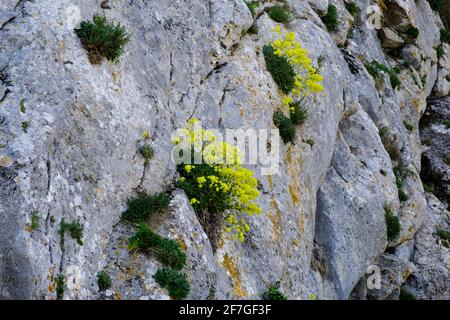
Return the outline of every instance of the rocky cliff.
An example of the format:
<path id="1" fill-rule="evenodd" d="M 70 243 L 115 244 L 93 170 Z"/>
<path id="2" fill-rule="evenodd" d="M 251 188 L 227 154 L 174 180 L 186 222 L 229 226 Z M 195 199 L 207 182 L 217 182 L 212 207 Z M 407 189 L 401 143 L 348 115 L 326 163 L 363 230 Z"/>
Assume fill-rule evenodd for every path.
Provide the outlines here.
<path id="1" fill-rule="evenodd" d="M 120 220 L 128 198 L 138 191 L 171 193 L 171 204 L 152 225 L 158 233 L 181 243 L 187 255 L 187 272 L 191 288 L 188 299 L 259 299 L 268 286 L 280 280 L 280 289 L 291 299 L 397 299 L 402 291 L 421 299 L 450 299 L 450 248 L 444 236 L 450 229 L 449 198 L 450 45 L 441 40 L 440 30 L 446 28 L 443 14 L 431 8 L 428 0 L 355 0 L 353 10 L 345 0 L 311 0 L 261 1 L 252 14 L 244 0 L 38 0 L 0 0 L 0 298 L 5 299 L 56 299 L 59 275 L 68 281 L 60 299 L 169 299 L 168 295 L 152 277 L 161 265 L 154 257 L 127 250 L 128 239 L 136 230 Z M 296 143 L 281 144 L 279 173 L 262 176 L 258 165 L 251 166 L 258 179 L 260 215 L 250 218 L 251 230 L 244 242 L 232 241 L 223 234 L 214 249 L 186 195 L 174 186 L 178 174 L 171 160 L 171 134 L 193 116 L 202 120 L 205 127 L 223 130 L 237 128 L 275 129 L 272 116 L 282 103 L 279 90 L 267 69 L 262 49 L 273 37 L 272 29 L 279 24 L 268 16 L 270 7 L 283 5 L 291 19 L 282 27 L 293 32 L 323 77 L 324 91 L 313 97 L 307 122 L 297 128 Z M 119 61 L 92 65 L 74 30 L 82 20 L 90 20 L 95 12 L 122 24 L 132 36 Z M 68 237 L 62 242 L 60 228 L 60 221 L 79 221 L 83 227 L 83 245 Z M 402 226 L 398 238 L 388 242 L 385 216 L 387 204 Z M 148 131 L 155 158 L 147 162 L 138 151 L 144 131 Z M 330 32 L 322 20 L 331 4 L 337 9 L 337 27 Z M 110 290 L 99 291 L 96 274 L 105 269 L 113 281 Z M 373 266 L 381 272 L 381 287 L 368 289 L 366 284 Z M 376 6 L 381 13 L 379 27 L 374 29 L 367 21 Z M 369 65 L 374 61 L 385 67 L 374 74 Z M 256 25 L 257 34 L 248 30 Z"/>

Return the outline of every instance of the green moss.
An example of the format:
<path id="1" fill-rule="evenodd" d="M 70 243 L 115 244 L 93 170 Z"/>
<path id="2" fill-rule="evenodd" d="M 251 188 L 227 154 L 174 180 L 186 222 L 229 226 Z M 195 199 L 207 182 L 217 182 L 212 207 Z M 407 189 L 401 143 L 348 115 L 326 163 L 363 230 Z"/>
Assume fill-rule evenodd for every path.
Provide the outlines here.
<path id="1" fill-rule="evenodd" d="M 149 254 L 153 253 L 160 262 L 176 270 L 181 270 L 186 264 L 186 255 L 177 241 L 161 237 L 152 231 L 149 227 L 144 224 L 140 224 L 137 232 L 129 241 L 129 250 L 137 249 Z"/>
<path id="2" fill-rule="evenodd" d="M 296 125 L 300 125 L 304 123 L 307 119 L 309 115 L 307 108 L 302 104 L 302 101 L 296 101 L 298 102 L 294 102 L 289 105 L 290 114 L 290 118 L 292 122 L 292 124 Z"/>
<path id="3" fill-rule="evenodd" d="M 100 291 L 104 291 L 110 288 L 112 284 L 112 283 L 111 279 L 107 272 L 103 271 L 101 271 L 97 273 L 97 280 L 98 286 Z"/>
<path id="4" fill-rule="evenodd" d="M 400 290 L 399 300 L 417 300 L 416 296 L 413 294 L 403 289 Z"/>
<path id="5" fill-rule="evenodd" d="M 141 154 L 147 161 L 153 159 L 154 155 L 154 151 L 153 147 L 146 143 L 142 145 L 139 150 Z"/>
<path id="6" fill-rule="evenodd" d="M 70 223 L 66 223 L 64 219 L 64 217 L 61 221 L 60 227 L 60 231 L 61 239 L 64 239 L 64 237 L 66 230 L 70 234 L 72 238 L 76 240 L 79 245 L 83 245 L 83 240 L 82 242 L 83 234 L 83 226 L 77 221 L 72 222 Z"/>
<path id="7" fill-rule="evenodd" d="M 64 276 L 62 275 L 58 275 L 55 279 L 55 283 L 56 289 L 57 299 L 61 299 L 63 298 L 66 287 L 66 281 Z"/>
<path id="8" fill-rule="evenodd" d="M 333 5 L 329 5 L 327 9 L 327 12 L 325 16 L 321 17 L 321 18 L 323 22 L 327 28 L 328 31 L 332 31 L 332 32 L 337 30 L 338 22 L 338 15 L 336 7 Z"/>
<path id="9" fill-rule="evenodd" d="M 255 16 L 256 10 L 259 7 L 260 3 L 256 1 L 245 1 L 245 2 L 253 17 Z"/>
<path id="10" fill-rule="evenodd" d="M 147 220 L 151 214 L 159 212 L 164 209 L 169 205 L 170 199 L 167 193 L 162 192 L 154 195 L 150 196 L 144 193 L 138 193 L 137 197 L 128 199 L 127 202 L 128 209 L 122 213 L 122 219 L 126 220 L 130 222 L 141 222 Z"/>
<path id="11" fill-rule="evenodd" d="M 167 289 L 170 297 L 175 298 L 173 299 L 180 300 L 186 298 L 190 290 L 190 286 L 187 277 L 187 275 L 178 271 L 166 268 L 161 268 L 163 269 L 158 269 L 156 273 L 153 277 L 158 284 L 163 288 Z"/>
<path id="12" fill-rule="evenodd" d="M 265 300 L 288 300 L 288 299 L 280 290 L 280 282 L 278 281 L 274 284 L 269 286 L 266 292 L 264 292 L 262 297 L 264 301 Z"/>
<path id="13" fill-rule="evenodd" d="M 385 219 L 387 230 L 387 238 L 389 242 L 390 242 L 398 238 L 401 228 L 400 222 L 397 216 L 394 215 L 391 206 L 387 205 L 384 206 L 385 215 Z"/>
<path id="14" fill-rule="evenodd" d="M 32 212 L 31 221 L 31 229 L 33 230 L 37 230 L 39 229 L 39 225 L 40 221 L 39 213 L 38 211 L 34 211 Z"/>
<path id="15" fill-rule="evenodd" d="M 284 143 L 286 144 L 290 142 L 295 145 L 295 140 L 296 132 L 295 127 L 292 122 L 290 118 L 286 117 L 281 111 L 276 111 L 273 116 L 273 120 L 275 125 L 279 130 L 280 135 Z"/>
<path id="16" fill-rule="evenodd" d="M 354 17 L 356 16 L 359 10 L 359 9 L 356 3 L 354 2 L 348 2 L 350 3 L 345 3 L 345 7 L 348 12 Z"/>
<path id="17" fill-rule="evenodd" d="M 274 6 L 270 8 L 269 9 L 267 12 L 270 18 L 275 21 L 281 23 L 285 23 L 289 22 L 290 18 L 290 15 L 286 8 L 285 8 L 282 6 Z"/>
<path id="18" fill-rule="evenodd" d="M 117 61 L 123 52 L 124 46 L 129 40 L 129 36 L 124 27 L 119 24 L 107 21 L 106 17 L 97 15 L 94 15 L 93 22 L 87 21 L 81 22 L 80 28 L 74 30 L 75 32 L 80 39 L 84 47 L 88 52 L 90 62 L 94 64 L 98 64 L 102 62 L 103 57 L 111 61 Z"/>
<path id="19" fill-rule="evenodd" d="M 274 50 L 271 45 L 267 45 L 263 47 L 263 52 L 266 64 L 267 69 L 271 74 L 274 81 L 282 92 L 286 94 L 290 93 L 294 87 L 295 83 L 295 72 L 290 63 L 284 57 L 280 57 L 274 54 Z"/>

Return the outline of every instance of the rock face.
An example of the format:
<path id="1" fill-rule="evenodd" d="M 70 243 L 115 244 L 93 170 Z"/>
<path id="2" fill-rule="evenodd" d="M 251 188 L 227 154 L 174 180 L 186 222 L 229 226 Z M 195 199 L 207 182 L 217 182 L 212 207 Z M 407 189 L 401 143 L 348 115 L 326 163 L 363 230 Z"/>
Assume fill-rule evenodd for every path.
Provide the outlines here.
<path id="1" fill-rule="evenodd" d="M 310 117 L 298 128 L 295 144 L 281 145 L 279 172 L 269 176 L 260 174 L 261 165 L 250 165 L 259 181 L 260 196 L 258 202 L 264 214 L 250 218 L 251 231 L 244 243 L 232 241 L 223 234 L 215 252 L 184 192 L 174 189 L 176 167 L 171 160 L 171 134 L 193 116 L 202 120 L 205 127 L 220 129 L 274 129 L 272 115 L 281 105 L 280 93 L 265 65 L 262 48 L 273 39 L 272 28 L 278 25 L 265 13 L 275 2 L 265 0 L 253 17 L 243 0 L 167 1 L 110 1 L 108 6 L 96 0 L 43 0 L 37 1 L 3 0 L 0 7 L 0 299 L 56 299 L 55 280 L 60 274 L 68 281 L 63 299 L 169 299 L 168 295 L 151 277 L 161 265 L 154 257 L 128 251 L 126 243 L 135 230 L 120 220 L 128 198 L 138 191 L 154 192 L 171 191 L 171 206 L 151 224 L 159 234 L 180 241 L 189 259 L 186 270 L 192 287 L 188 299 L 258 299 L 271 283 L 281 281 L 281 290 L 291 299 L 307 299 L 314 295 L 321 299 L 397 299 L 403 289 L 422 299 L 450 299 L 449 249 L 436 230 L 449 230 L 448 195 L 448 126 L 438 123 L 450 108 L 448 97 L 449 49 L 445 44 L 443 56 L 437 58 L 441 20 L 426 1 L 389 1 L 388 13 L 381 21 L 382 30 L 393 30 L 398 37 L 393 47 L 366 23 L 369 1 L 355 1 L 359 9 L 352 17 L 341 0 L 283 1 L 293 17 L 284 27 L 293 31 L 324 78 L 324 91 L 309 100 Z M 119 62 L 92 65 L 73 30 L 84 20 L 90 20 L 92 12 L 99 12 L 121 23 L 133 36 Z M 62 219 L 82 223 L 84 230 L 82 247 L 67 235 L 62 246 L 60 223 Z M 389 205 L 402 224 L 399 237 L 388 243 L 386 235 L 385 205 Z M 330 35 L 319 17 L 324 15 L 329 2 L 338 7 L 338 30 Z M 438 198 L 424 191 L 420 175 L 425 158 L 427 171 L 440 174 L 434 185 Z M 144 130 L 149 132 L 156 157 L 147 163 L 138 151 Z M 112 278 L 112 288 L 100 294 L 96 274 L 105 269 Z M 375 60 L 396 72 L 380 72 L 375 80 L 364 65 Z M 367 288 L 372 270 L 380 270 L 381 287 Z M 418 124 L 424 112 L 437 115 L 421 123 L 422 143 Z M 403 202 L 399 198 L 394 171 L 402 182 Z M 405 34 L 411 25 L 420 31 L 413 40 Z M 257 35 L 246 32 L 254 24 L 260 29 Z M 39 227 L 32 227 L 32 217 L 39 217 Z M 393 75 L 401 82 L 394 87 Z"/>

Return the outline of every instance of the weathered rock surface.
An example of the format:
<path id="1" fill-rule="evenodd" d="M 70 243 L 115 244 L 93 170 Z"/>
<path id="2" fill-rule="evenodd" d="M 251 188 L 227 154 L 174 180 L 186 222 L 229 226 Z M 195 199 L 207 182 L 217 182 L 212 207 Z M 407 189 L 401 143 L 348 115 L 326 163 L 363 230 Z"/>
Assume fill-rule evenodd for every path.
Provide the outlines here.
<path id="1" fill-rule="evenodd" d="M 30 1 L 5 0 L 0 7 L 0 299 L 56 299 L 55 280 L 60 273 L 69 281 L 64 299 L 169 299 L 152 277 L 161 264 L 152 257 L 129 251 L 126 244 L 134 229 L 120 220 L 127 198 L 137 191 L 154 192 L 173 189 L 177 169 L 170 159 L 171 133 L 195 115 L 209 128 L 237 128 L 274 129 L 272 115 L 282 102 L 277 88 L 265 66 L 262 47 L 274 38 L 271 29 L 277 25 L 264 11 L 275 2 L 266 0 L 253 18 L 243 0 L 174 1 L 109 1 L 110 9 L 101 9 L 99 0 L 50 0 Z M 425 299 L 450 299 L 448 250 L 434 235 L 436 228 L 449 228 L 447 206 L 424 192 L 420 175 L 423 150 L 418 124 L 427 107 L 427 98 L 440 96 L 437 114 L 449 106 L 446 72 L 450 58 L 447 45 L 441 58 L 436 55 L 442 23 L 426 1 L 390 1 L 390 12 L 382 27 L 394 29 L 401 39 L 409 26 L 416 26 L 420 31 L 418 38 L 397 52 L 385 52 L 377 32 L 365 24 L 368 1 L 358 0 L 357 20 L 346 11 L 343 0 L 285 1 L 293 19 L 285 27 L 293 31 L 324 78 L 324 91 L 308 101 L 310 117 L 297 131 L 296 144 L 281 145 L 279 173 L 269 176 L 260 175 L 260 165 L 251 166 L 260 182 L 262 215 L 251 217 L 251 231 L 244 243 L 233 242 L 223 235 L 215 253 L 184 193 L 172 190 L 171 206 L 151 223 L 157 233 L 182 242 L 188 256 L 187 272 L 191 285 L 190 299 L 257 298 L 275 281 L 281 281 L 281 290 L 291 299 L 309 299 L 313 293 L 321 299 L 374 298 L 396 300 L 402 287 Z M 83 20 L 91 19 L 92 12 L 100 12 L 124 25 L 133 36 L 119 62 L 91 65 L 73 29 Z M 390 204 L 401 221 L 401 233 L 397 240 L 387 244 L 383 205 Z M 376 82 L 363 66 L 374 59 L 390 68 L 399 67 L 400 88 L 394 89 L 388 74 L 382 72 Z M 84 246 L 67 236 L 62 247 L 59 230 L 61 220 L 82 222 L 84 229 Z M 424 154 L 447 152 L 448 130 L 436 123 L 429 127 L 432 146 Z M 320 20 L 330 2 L 338 8 L 340 22 L 337 33 L 330 34 Z M 364 289 L 368 266 L 380 266 L 383 286 L 377 292 Z M 143 131 L 149 131 L 156 157 L 147 164 L 138 151 Z M 99 294 L 96 275 L 105 268 L 113 279 L 112 289 Z M 399 201 L 393 169 L 399 168 L 407 201 Z M 436 160 L 447 175 L 435 187 L 448 190 L 448 166 Z M 30 229 L 33 211 L 40 217 L 39 229 Z M 253 23 L 260 29 L 257 35 L 245 33 Z"/>

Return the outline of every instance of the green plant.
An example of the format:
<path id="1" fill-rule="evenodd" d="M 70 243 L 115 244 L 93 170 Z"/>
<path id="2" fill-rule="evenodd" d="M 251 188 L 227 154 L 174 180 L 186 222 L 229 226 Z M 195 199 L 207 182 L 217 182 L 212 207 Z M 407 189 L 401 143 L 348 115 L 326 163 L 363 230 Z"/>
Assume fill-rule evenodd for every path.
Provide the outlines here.
<path id="1" fill-rule="evenodd" d="M 445 43 L 450 44 L 450 31 L 449 31 L 445 29 L 441 29 L 440 32 L 440 36 L 441 42 Z"/>
<path id="2" fill-rule="evenodd" d="M 110 288 L 112 284 L 112 283 L 111 279 L 107 272 L 103 271 L 101 271 L 97 273 L 97 280 L 98 286 L 100 291 L 104 291 Z"/>
<path id="3" fill-rule="evenodd" d="M 292 66 L 284 56 L 279 56 L 274 54 L 274 49 L 271 45 L 267 45 L 263 47 L 263 52 L 266 64 L 267 69 L 271 74 L 274 81 L 283 93 L 287 94 L 291 92 L 294 87 L 295 83 L 295 72 Z"/>
<path id="4" fill-rule="evenodd" d="M 448 241 L 450 242 L 450 231 L 447 231 L 440 229 L 435 233 L 443 240 Z"/>
<path id="5" fill-rule="evenodd" d="M 387 238 L 389 242 L 393 241 L 393 240 L 397 239 L 400 233 L 401 227 L 398 217 L 394 215 L 391 206 L 387 205 L 384 206 L 385 215 L 385 219 L 387 230 Z"/>
<path id="6" fill-rule="evenodd" d="M 25 101 L 24 99 L 21 99 L 20 104 L 20 109 L 21 113 L 25 113 L 26 112 Z"/>
<path id="7" fill-rule="evenodd" d="M 247 33 L 252 34 L 258 34 L 259 30 L 258 26 L 255 24 L 253 24 L 247 31 Z"/>
<path id="8" fill-rule="evenodd" d="M 413 294 L 409 292 L 402 288 L 400 291 L 399 298 L 399 300 L 417 300 L 416 296 Z"/>
<path id="9" fill-rule="evenodd" d="M 139 151 L 143 157 L 144 157 L 146 161 L 153 159 L 154 155 L 154 151 L 153 147 L 146 143 L 144 143 L 139 149 Z"/>
<path id="10" fill-rule="evenodd" d="M 336 7 L 333 5 L 331 3 L 328 7 L 326 15 L 322 17 L 321 18 L 323 22 L 327 28 L 328 31 L 336 31 L 339 22 L 338 21 L 338 15 Z"/>
<path id="11" fill-rule="evenodd" d="M 444 54 L 444 49 L 442 45 L 443 44 L 439 45 L 436 49 L 436 53 L 438 58 L 442 58 Z"/>
<path id="12" fill-rule="evenodd" d="M 64 295 L 64 292 L 66 288 L 66 281 L 64 276 L 63 275 L 59 275 L 54 279 L 56 288 L 57 299 L 62 299 Z"/>
<path id="13" fill-rule="evenodd" d="M 137 233 L 129 240 L 129 249 L 132 250 L 137 249 L 147 253 L 153 253 L 160 262 L 176 270 L 181 270 L 186 264 L 186 255 L 177 241 L 161 237 L 155 233 L 145 224 L 140 224 Z"/>
<path id="14" fill-rule="evenodd" d="M 178 272 L 178 271 L 166 268 L 161 268 L 163 269 L 158 269 L 156 273 L 153 277 L 158 284 L 163 288 L 167 289 L 170 296 L 171 297 L 177 300 L 180 300 L 186 298 L 190 290 L 190 286 L 186 274 Z"/>
<path id="15" fill-rule="evenodd" d="M 256 1 L 245 1 L 245 2 L 253 17 L 255 16 L 256 10 L 259 7 L 260 3 Z"/>
<path id="16" fill-rule="evenodd" d="M 93 22 L 87 21 L 82 21 L 80 27 L 74 31 L 80 39 L 84 47 L 87 50 L 90 63 L 97 64 L 101 63 L 103 57 L 111 61 L 117 61 L 123 52 L 124 47 L 130 38 L 124 27 L 119 24 L 107 21 L 106 17 L 97 15 L 93 15 Z"/>
<path id="17" fill-rule="evenodd" d="M 390 78 L 390 82 L 393 89 L 397 89 L 400 85 L 400 81 L 397 75 L 400 71 L 398 68 L 389 68 L 375 60 L 371 61 L 373 62 L 367 63 L 365 64 L 366 70 L 371 74 L 374 79 L 378 80 L 382 79 L 380 73 L 382 71 L 388 74 Z"/>
<path id="18" fill-rule="evenodd" d="M 271 7 L 267 12 L 270 18 L 275 21 L 281 23 L 285 23 L 289 22 L 290 18 L 290 15 L 288 11 L 283 6 L 279 6 L 278 5 Z"/>
<path id="19" fill-rule="evenodd" d="M 410 27 L 409 27 L 405 33 L 408 38 L 412 40 L 417 38 L 419 34 L 419 29 L 416 27 L 412 26 Z"/>
<path id="20" fill-rule="evenodd" d="M 26 133 L 28 132 L 29 124 L 28 122 L 22 122 L 21 125 L 22 130 Z"/>
<path id="21" fill-rule="evenodd" d="M 162 192 L 154 195 L 150 196 L 144 193 L 140 193 L 134 198 L 128 198 L 127 203 L 128 209 L 122 213 L 122 218 L 130 222 L 141 222 L 147 220 L 151 214 L 159 212 L 164 209 L 169 205 L 170 199 L 167 193 Z"/>
<path id="22" fill-rule="evenodd" d="M 281 285 L 279 281 L 278 281 L 274 284 L 269 286 L 266 292 L 263 293 L 263 299 L 266 300 L 288 300 L 288 298 L 281 292 L 280 291 L 280 285 Z"/>
<path id="23" fill-rule="evenodd" d="M 413 125 L 406 120 L 403 120 L 403 124 L 406 129 L 410 132 L 412 132 L 414 128 Z"/>
<path id="24" fill-rule="evenodd" d="M 295 102 L 293 102 L 289 104 L 290 118 L 293 125 L 300 125 L 304 123 L 307 119 L 309 116 L 308 110 L 303 104 L 301 100 Z"/>
<path id="25" fill-rule="evenodd" d="M 39 213 L 38 211 L 34 211 L 32 212 L 31 221 L 31 229 L 33 230 L 37 230 L 39 228 L 39 224 L 40 220 Z"/>
<path id="26" fill-rule="evenodd" d="M 442 124 L 444 124 L 448 130 L 450 127 L 450 119 L 446 119 L 442 121 Z"/>
<path id="27" fill-rule="evenodd" d="M 83 240 L 82 242 L 83 234 L 83 227 L 80 223 L 80 222 L 76 221 L 69 223 L 65 222 L 64 217 L 61 221 L 60 226 L 60 231 L 61 239 L 64 239 L 64 235 L 66 231 L 68 231 L 73 239 L 75 239 L 79 245 L 83 245 Z"/>
<path id="28" fill-rule="evenodd" d="M 428 0 L 429 3 L 432 10 L 437 11 L 441 10 L 443 8 L 445 1 L 446 0 Z"/>
<path id="29" fill-rule="evenodd" d="M 345 7 L 348 12 L 354 17 L 355 17 L 358 12 L 359 9 L 356 3 L 352 1 L 353 2 L 345 3 Z"/>
<path id="30" fill-rule="evenodd" d="M 284 143 L 286 144 L 290 142 L 295 145 L 295 137 L 296 135 L 295 128 L 290 118 L 287 117 L 279 110 L 274 113 L 273 117 L 273 121 L 275 125 L 279 130 L 280 135 Z"/>
<path id="31" fill-rule="evenodd" d="M 396 184 L 398 191 L 399 200 L 402 201 L 402 202 L 407 200 L 408 198 L 406 194 L 403 189 L 403 183 L 400 170 L 399 168 L 395 168 L 394 171 L 395 178 L 396 180 Z"/>
<path id="32" fill-rule="evenodd" d="M 425 192 L 432 193 L 434 193 L 434 190 L 433 186 L 432 186 L 425 182 L 422 182 L 423 186 Z"/>
<path id="33" fill-rule="evenodd" d="M 315 143 L 314 139 L 310 138 L 306 140 L 306 143 L 312 147 L 313 147 Z"/>

